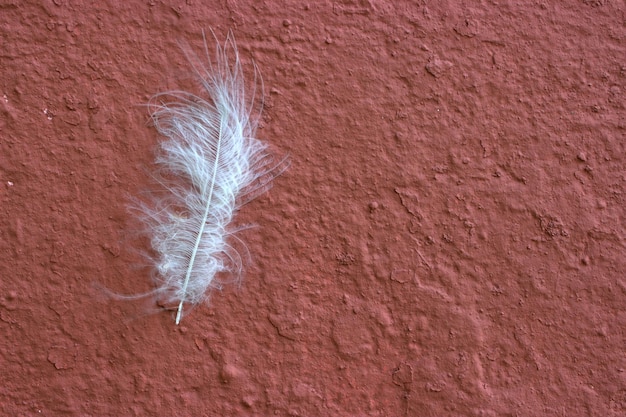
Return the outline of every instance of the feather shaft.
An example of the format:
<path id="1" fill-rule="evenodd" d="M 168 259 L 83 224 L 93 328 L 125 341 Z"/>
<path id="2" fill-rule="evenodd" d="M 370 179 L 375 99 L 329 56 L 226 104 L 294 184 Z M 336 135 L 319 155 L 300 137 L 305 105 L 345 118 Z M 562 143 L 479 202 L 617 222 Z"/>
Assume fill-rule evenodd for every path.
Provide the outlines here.
<path id="1" fill-rule="evenodd" d="M 209 194 L 205 211 L 192 253 L 189 261 L 189 265 L 186 274 L 184 283 L 182 289 L 183 296 L 182 296 L 179 304 L 175 321 L 176 325 L 179 325 L 182 315 L 183 305 L 185 300 L 185 296 L 195 261 L 196 256 L 204 231 L 211 206 L 211 202 L 219 163 L 219 154 L 222 138 L 220 134 L 217 144 L 216 157 L 214 165 Z"/>

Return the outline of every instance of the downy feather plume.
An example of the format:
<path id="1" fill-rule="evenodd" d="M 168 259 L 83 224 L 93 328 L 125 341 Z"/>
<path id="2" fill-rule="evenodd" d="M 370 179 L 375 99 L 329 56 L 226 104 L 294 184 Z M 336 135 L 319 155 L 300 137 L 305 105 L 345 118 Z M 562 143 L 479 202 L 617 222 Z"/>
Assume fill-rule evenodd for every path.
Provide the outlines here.
<path id="1" fill-rule="evenodd" d="M 252 114 L 260 97 L 255 97 L 257 81 L 261 80 L 254 65 L 254 83 L 250 96 L 246 96 L 242 70 L 233 36 L 230 32 L 223 46 L 217 45 L 215 59 L 208 59 L 208 66 L 193 64 L 198 61 L 193 54 L 186 53 L 205 95 L 201 97 L 184 91 L 172 91 L 156 95 L 150 103 L 152 121 L 159 134 L 165 138 L 160 147 L 156 162 L 159 167 L 159 182 L 163 185 L 165 197 L 156 198 L 152 205 L 144 206 L 143 210 L 151 236 L 151 244 L 156 255 L 155 292 L 168 304 L 177 305 L 176 324 L 180 323 L 184 307 L 193 306 L 207 299 L 209 290 L 220 286 L 216 276 L 225 273 L 239 277 L 242 267 L 242 259 L 235 247 L 238 241 L 229 225 L 238 207 L 266 190 L 284 162 L 273 165 L 266 144 L 255 138 L 258 113 Z"/>

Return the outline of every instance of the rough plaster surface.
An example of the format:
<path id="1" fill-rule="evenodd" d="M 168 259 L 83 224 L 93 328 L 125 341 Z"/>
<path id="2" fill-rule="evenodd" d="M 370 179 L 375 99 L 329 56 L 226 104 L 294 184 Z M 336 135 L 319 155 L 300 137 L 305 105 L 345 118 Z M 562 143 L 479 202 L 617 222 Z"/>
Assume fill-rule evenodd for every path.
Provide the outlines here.
<path id="1" fill-rule="evenodd" d="M 626 9 L 623 1 L 308 1 L 3 1 L 0 7 L 0 414 L 10 416 L 162 416 L 273 415 L 316 416 L 622 416 L 626 414 L 626 344 L 625 169 Z M 266 97 L 260 135 L 280 155 L 290 154 L 292 165 L 269 193 L 242 208 L 237 223 L 258 225 L 241 233 L 253 258 L 241 287 L 228 286 L 175 326 L 172 311 L 159 311 L 153 300 L 121 301 L 108 299 L 99 286 L 132 295 L 151 289 L 150 273 L 138 254 L 148 244 L 134 235 L 138 224 L 125 208 L 129 199 L 145 191 L 157 138 L 142 104 L 159 91 L 183 87 L 189 71 L 177 42 L 182 40 L 201 51 L 201 30 L 212 28 L 221 39 L 232 28 L 246 64 L 253 58 L 263 73 Z"/>

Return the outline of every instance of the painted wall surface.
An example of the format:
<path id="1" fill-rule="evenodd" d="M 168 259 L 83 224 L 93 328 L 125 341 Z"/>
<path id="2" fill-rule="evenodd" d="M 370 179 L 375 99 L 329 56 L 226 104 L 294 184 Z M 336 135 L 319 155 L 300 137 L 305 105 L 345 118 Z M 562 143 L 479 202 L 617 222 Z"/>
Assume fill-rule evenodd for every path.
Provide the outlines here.
<path id="1" fill-rule="evenodd" d="M 402 1 L 382 0 L 292 1 L 157 1 L 4 0 L 0 5 L 0 412 L 7 416 L 622 416 L 626 414 L 626 193 L 626 7 L 623 1 Z M 160 139 L 149 122 L 147 103 L 155 93 L 178 88 L 200 93 L 180 46 L 182 42 L 203 55 L 203 28 L 222 40 L 232 29 L 248 76 L 253 59 L 263 76 L 264 108 L 257 134 L 279 157 L 289 155 L 291 166 L 265 195 L 242 207 L 235 221 L 250 256 L 243 281 L 212 293 L 209 303 L 189 312 L 179 327 L 173 323 L 174 313 L 152 298 L 120 300 L 106 291 L 132 295 L 153 290 L 146 237 L 128 203 L 150 191 L 154 154 Z"/>

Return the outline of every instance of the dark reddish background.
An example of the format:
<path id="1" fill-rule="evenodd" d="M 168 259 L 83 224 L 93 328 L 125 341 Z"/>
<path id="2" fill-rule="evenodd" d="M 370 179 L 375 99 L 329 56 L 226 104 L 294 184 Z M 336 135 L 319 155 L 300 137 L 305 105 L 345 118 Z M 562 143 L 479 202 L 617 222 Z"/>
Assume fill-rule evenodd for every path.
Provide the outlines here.
<path id="1" fill-rule="evenodd" d="M 306 416 L 623 416 L 626 412 L 625 150 L 626 14 L 624 1 L 475 1 L 374 1 L 139 1 L 0 1 L 0 320 L 0 414 L 9 416 L 152 416 L 281 415 Z M 137 252 L 146 249 L 146 241 L 134 238 L 138 224 L 125 208 L 128 200 L 146 190 L 157 137 L 142 106 L 154 93 L 178 87 L 189 71 L 177 42 L 181 40 L 202 51 L 201 30 L 211 28 L 221 40 L 232 27 L 245 63 L 255 60 L 265 78 L 266 106 L 259 135 L 280 155 L 290 154 L 292 165 L 270 192 L 242 209 L 236 223 L 260 226 L 240 233 L 254 259 L 240 288 L 227 287 L 175 326 L 172 312 L 149 314 L 154 302 L 109 300 L 97 285 L 125 294 L 150 290 L 150 277 Z"/>

